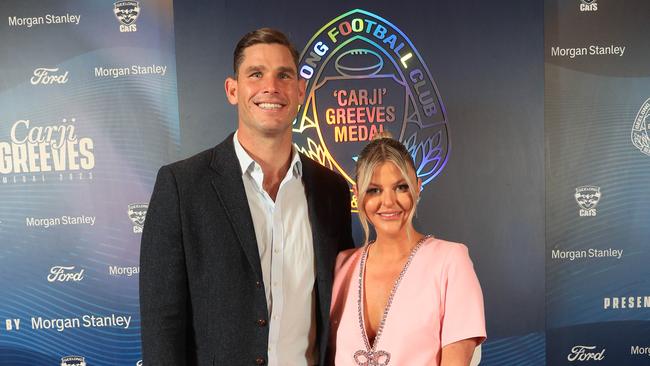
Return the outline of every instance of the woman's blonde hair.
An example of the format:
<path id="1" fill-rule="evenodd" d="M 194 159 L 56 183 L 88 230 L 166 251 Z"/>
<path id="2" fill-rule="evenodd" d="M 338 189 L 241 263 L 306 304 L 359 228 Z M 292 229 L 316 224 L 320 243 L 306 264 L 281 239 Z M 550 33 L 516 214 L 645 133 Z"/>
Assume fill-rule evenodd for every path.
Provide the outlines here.
<path id="1" fill-rule="evenodd" d="M 393 138 L 389 132 L 385 131 L 374 136 L 372 141 L 364 147 L 358 158 L 356 166 L 356 177 L 358 213 L 362 227 L 364 231 L 364 246 L 369 242 L 369 220 L 365 211 L 364 205 L 365 195 L 372 178 L 373 173 L 378 166 L 386 162 L 391 162 L 398 168 L 409 187 L 409 191 L 414 202 L 413 206 L 408 216 L 408 221 L 412 222 L 418 195 L 418 188 L 415 165 L 412 158 L 403 144 Z M 409 174 L 409 169 L 413 171 L 413 175 Z M 406 234 L 410 236 L 410 232 Z"/>

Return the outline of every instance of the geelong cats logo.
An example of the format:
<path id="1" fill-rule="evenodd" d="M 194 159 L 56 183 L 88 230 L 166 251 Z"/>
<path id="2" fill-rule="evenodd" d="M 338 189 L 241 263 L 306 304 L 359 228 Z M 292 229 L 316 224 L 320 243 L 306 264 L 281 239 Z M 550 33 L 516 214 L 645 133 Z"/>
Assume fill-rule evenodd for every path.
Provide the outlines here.
<path id="1" fill-rule="evenodd" d="M 631 135 L 632 142 L 636 148 L 646 155 L 650 156 L 650 139 L 648 131 L 650 130 L 650 97 L 642 105 L 635 118 Z"/>
<path id="2" fill-rule="evenodd" d="M 138 1 L 118 1 L 114 3 L 114 13 L 120 23 L 120 32 L 133 32 L 137 31 L 137 28 L 135 22 L 139 15 L 141 10 Z"/>
<path id="3" fill-rule="evenodd" d="M 579 207 L 579 214 L 581 217 L 586 216 L 597 216 L 596 207 L 602 195 L 599 187 L 595 186 L 582 186 L 577 188 L 576 188 L 574 196 L 577 203 Z"/>
<path id="4" fill-rule="evenodd" d="M 61 366 L 86 366 L 85 358 L 80 356 L 66 356 L 61 358 Z"/>
<path id="5" fill-rule="evenodd" d="M 129 204 L 127 213 L 129 217 L 134 225 L 133 230 L 134 233 L 140 233 L 142 232 L 148 208 L 148 204 L 141 204 L 136 203 L 132 204 Z"/>

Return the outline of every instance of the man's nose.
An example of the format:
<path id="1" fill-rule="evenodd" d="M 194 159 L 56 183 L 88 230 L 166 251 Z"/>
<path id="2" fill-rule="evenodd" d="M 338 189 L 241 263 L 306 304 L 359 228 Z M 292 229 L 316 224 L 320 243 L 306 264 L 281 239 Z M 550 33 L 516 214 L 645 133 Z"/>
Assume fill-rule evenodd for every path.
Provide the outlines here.
<path id="1" fill-rule="evenodd" d="M 268 77 L 264 79 L 263 90 L 266 93 L 275 93 L 279 90 L 278 85 L 279 80 L 277 78 L 273 77 Z"/>

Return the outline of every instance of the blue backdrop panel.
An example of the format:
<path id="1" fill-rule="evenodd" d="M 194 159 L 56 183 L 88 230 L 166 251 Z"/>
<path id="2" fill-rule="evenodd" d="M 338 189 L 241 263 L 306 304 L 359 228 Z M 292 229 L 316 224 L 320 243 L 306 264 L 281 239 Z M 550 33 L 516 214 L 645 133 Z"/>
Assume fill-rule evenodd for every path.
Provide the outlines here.
<path id="1" fill-rule="evenodd" d="M 647 41 L 647 16 L 650 6 L 646 1 L 599 2 L 595 1 L 546 1 L 545 32 L 545 59 L 546 191 L 546 248 L 547 357 L 549 364 L 560 365 L 599 361 L 603 365 L 646 365 L 650 363 L 647 352 L 650 321 L 649 238 L 650 198 L 645 192 L 650 176 L 650 158 L 643 147 L 648 145 L 645 105 L 650 95 L 650 72 L 647 61 L 650 56 L 650 45 Z"/>
<path id="2" fill-rule="evenodd" d="M 172 8 L 170 1 L 73 2 L 5 1 L 0 5 L 2 41 L 0 47 L 0 143 L 0 232 L 2 236 L 0 288 L 0 365 L 81 365 L 135 365 L 140 359 L 138 289 L 139 235 L 156 171 L 160 165 L 178 158 L 179 128 Z"/>
<path id="3" fill-rule="evenodd" d="M 175 2 L 175 21 L 182 139 L 181 152 L 185 156 L 213 146 L 236 128 L 236 109 L 228 105 L 221 89 L 225 78 L 232 73 L 232 51 L 239 38 L 248 31 L 264 26 L 276 27 L 287 33 L 300 50 L 309 55 L 318 40 L 327 41 L 330 48 L 317 65 L 322 77 L 314 73 L 310 87 L 314 92 L 319 121 L 327 121 L 327 108 L 339 108 L 337 99 L 325 95 L 324 90 L 343 90 L 376 89 L 385 79 L 360 75 L 343 77 L 335 65 L 340 55 L 355 48 L 373 51 L 381 56 L 385 73 L 393 73 L 401 80 L 401 57 L 407 54 L 408 39 L 431 74 L 425 77 L 429 86 L 434 81 L 444 112 L 436 115 L 444 124 L 448 145 L 440 145 L 440 161 L 448 161 L 427 184 L 421 196 L 416 221 L 418 229 L 442 238 L 467 243 L 484 292 L 489 340 L 483 346 L 483 365 L 543 365 L 545 345 L 544 328 L 544 212 L 543 31 L 543 2 L 506 0 L 498 3 L 482 1 L 393 1 L 379 0 L 306 2 L 302 1 L 271 2 L 198 0 L 190 4 Z M 348 13 L 358 8 L 383 19 L 380 23 L 396 35 L 394 49 L 372 32 L 338 33 L 335 44 L 327 34 L 331 27 L 345 21 L 344 14 L 348 14 L 351 26 L 354 18 L 378 19 L 362 12 Z M 343 171 L 348 171 L 364 141 L 337 144 L 324 136 L 325 145 L 332 150 Z M 294 140 L 304 148 L 308 138 L 322 146 L 318 133 L 312 127 L 294 135 Z M 404 96 L 397 91 L 407 92 L 404 83 L 385 86 L 389 97 Z M 406 80 L 417 58 L 414 52 L 407 62 Z M 384 127 L 403 126 L 403 119 L 384 123 Z M 314 112 L 304 107 L 296 124 L 303 123 L 304 112 Z M 398 103 L 384 98 L 386 108 Z M 403 41 L 399 56 L 394 52 Z"/>

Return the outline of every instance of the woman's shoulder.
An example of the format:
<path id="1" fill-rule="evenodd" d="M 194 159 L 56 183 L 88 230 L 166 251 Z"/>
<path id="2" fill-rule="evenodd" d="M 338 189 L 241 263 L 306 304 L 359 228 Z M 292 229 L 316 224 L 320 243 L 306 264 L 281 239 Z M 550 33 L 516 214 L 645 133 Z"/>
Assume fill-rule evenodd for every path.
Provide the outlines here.
<path id="1" fill-rule="evenodd" d="M 466 245 L 462 243 L 450 241 L 442 239 L 430 235 L 425 238 L 423 245 L 424 247 L 428 247 L 438 252 L 467 252 L 468 250 Z"/>
<path id="2" fill-rule="evenodd" d="M 435 258 L 440 261 L 448 263 L 458 261 L 463 261 L 467 258 L 469 258 L 469 253 L 468 248 L 465 244 L 442 239 L 431 236 L 426 239 L 422 246 L 423 252 L 427 253 L 428 256 Z"/>

